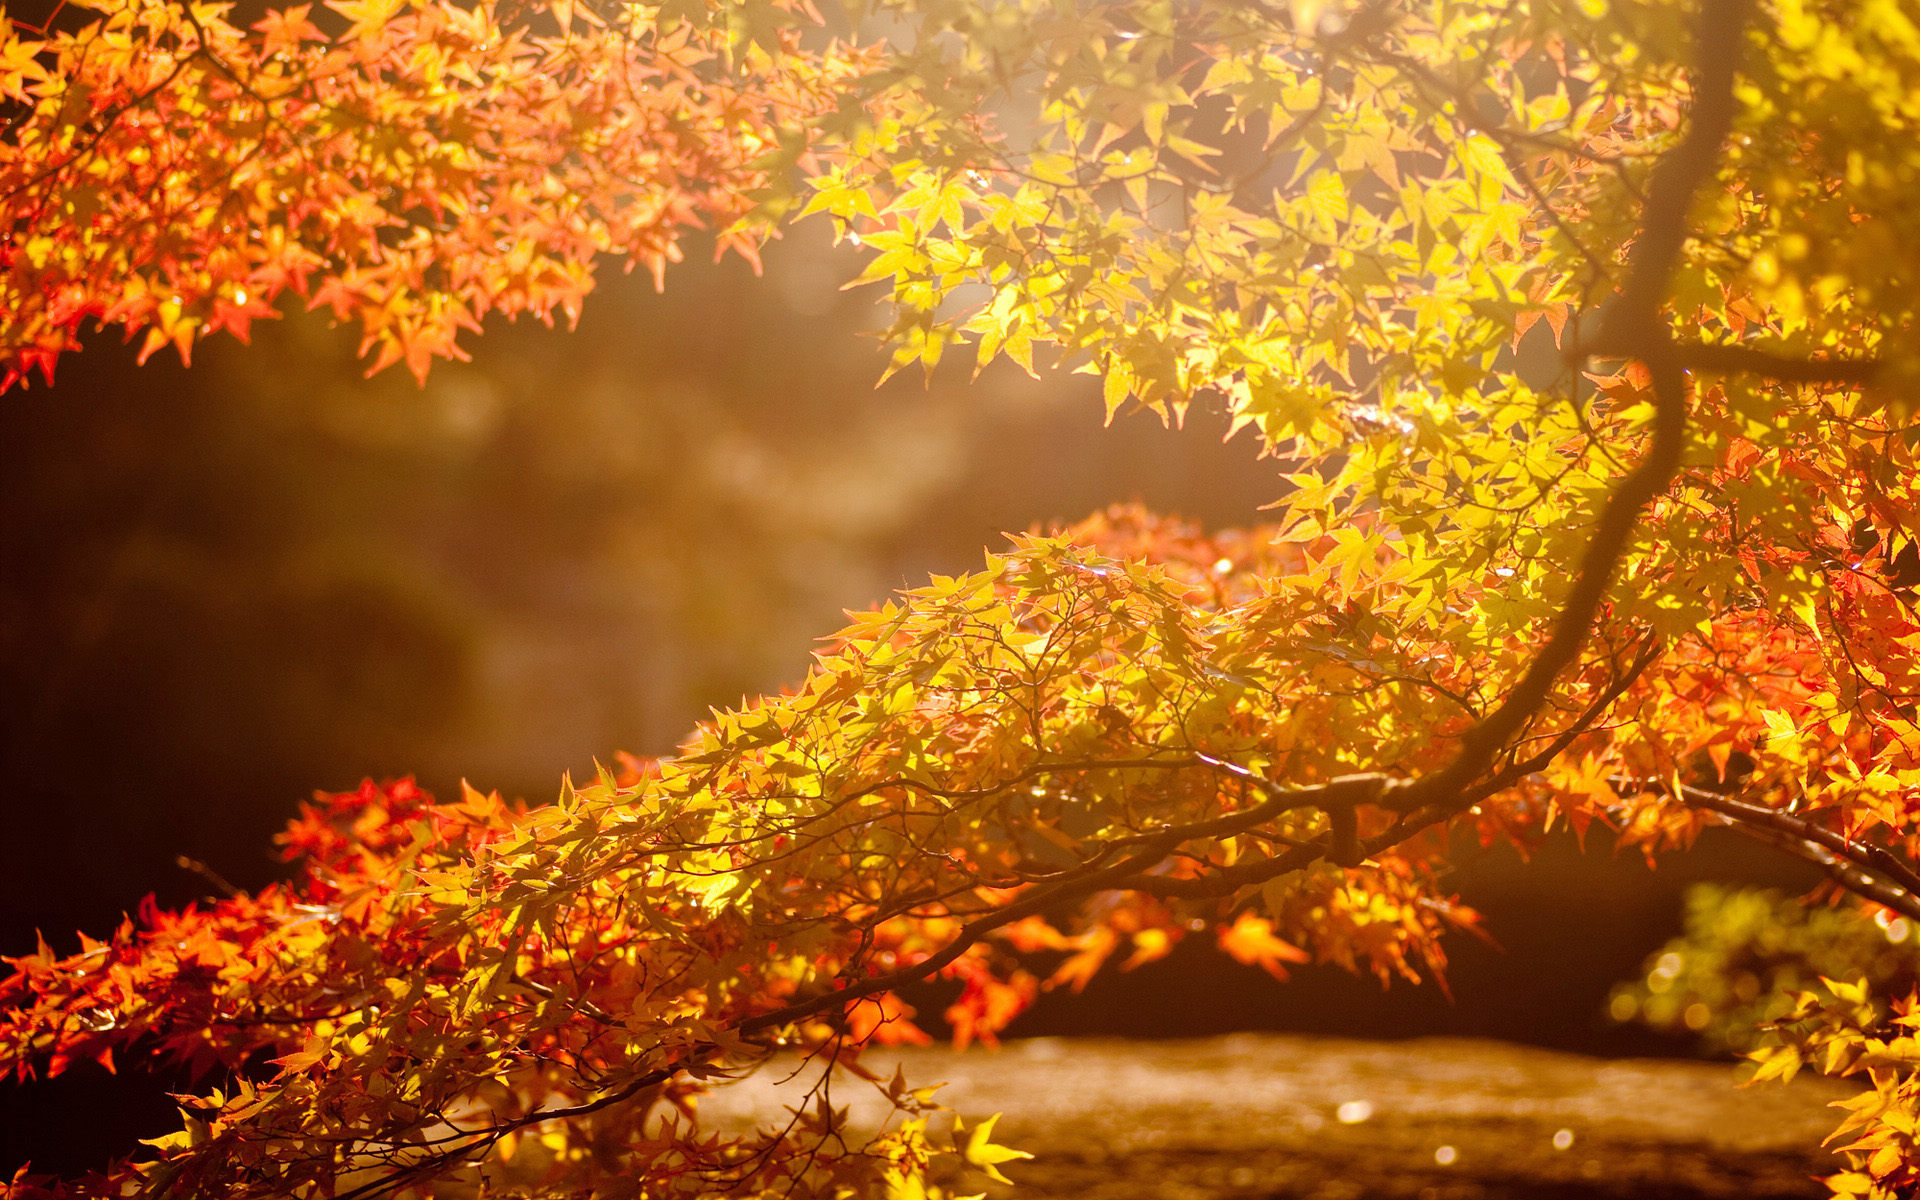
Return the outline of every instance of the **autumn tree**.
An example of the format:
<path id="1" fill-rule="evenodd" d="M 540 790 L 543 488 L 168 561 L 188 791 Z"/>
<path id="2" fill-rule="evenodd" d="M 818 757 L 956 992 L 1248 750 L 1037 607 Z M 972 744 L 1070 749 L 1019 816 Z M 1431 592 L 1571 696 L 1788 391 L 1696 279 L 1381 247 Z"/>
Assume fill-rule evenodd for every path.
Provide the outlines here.
<path id="1" fill-rule="evenodd" d="M 1332 961 L 1385 978 L 1439 973 L 1445 933 L 1474 920 L 1438 883 L 1450 838 L 1531 840 L 1560 821 L 1660 854 L 1727 823 L 1814 864 L 1865 910 L 1918 921 L 1916 673 L 1914 415 L 1920 7 L 1902 0 L 1439 3 L 876 0 L 825 11 L 781 0 L 686 0 L 618 5 L 337 0 L 240 19 L 227 5 L 96 0 L 57 30 L 1 24 L 0 366 L 11 383 L 44 373 L 93 325 L 180 350 L 299 300 L 359 326 L 372 365 L 427 369 L 488 312 L 572 313 L 604 257 L 661 268 L 696 224 L 744 254 L 788 217 L 833 221 L 860 281 L 891 289 L 896 369 L 956 352 L 1098 373 L 1109 407 L 1217 405 L 1261 437 L 1279 472 L 1273 526 L 1211 537 L 1134 512 L 1098 517 L 854 617 L 795 690 L 713 718 L 669 760 L 632 761 L 531 810 L 475 793 L 441 804 L 400 783 L 313 805 L 283 838 L 293 881 L 177 913 L 151 911 L 76 955 L 15 959 L 0 1027 L 0 1061 L 22 1079 L 131 1049 L 229 1070 L 151 1150 L 87 1181 L 14 1184 L 16 1194 L 191 1196 L 940 1194 L 956 1164 L 993 1172 L 1009 1156 L 978 1126 L 935 1139 L 929 1092 L 863 1071 L 860 1047 L 919 1035 L 898 990 L 939 975 L 963 986 L 947 1016 L 961 1041 L 990 1038 L 1042 987 L 1155 956 L 1202 929 L 1246 962 Z M 1758 1052 L 1761 1074 L 1870 1071 L 1841 1128 L 1836 1194 L 1898 1197 L 1920 1183 L 1911 1003 L 1839 979 L 1796 997 Z M 788 1125 L 737 1137 L 701 1127 L 692 1098 L 782 1045 L 804 1050 L 820 1086 Z M 879 1087 L 897 1114 L 882 1130 L 848 1130 L 824 1091 L 832 1078 Z M 1066 951 L 1050 981 L 1026 974 L 1021 951 Z"/>

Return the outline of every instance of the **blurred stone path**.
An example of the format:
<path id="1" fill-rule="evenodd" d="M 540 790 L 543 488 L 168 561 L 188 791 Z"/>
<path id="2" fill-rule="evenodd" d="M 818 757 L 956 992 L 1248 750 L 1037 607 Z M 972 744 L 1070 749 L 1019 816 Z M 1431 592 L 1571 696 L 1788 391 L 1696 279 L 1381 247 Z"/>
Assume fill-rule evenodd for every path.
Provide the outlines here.
<path id="1" fill-rule="evenodd" d="M 1004 1113 L 994 1140 L 1037 1155 L 1007 1168 L 1022 1196 L 1126 1200 L 1558 1200 L 1819 1197 L 1827 1193 L 1811 1177 L 1840 1169 L 1840 1161 L 1818 1146 L 1842 1115 L 1826 1105 L 1853 1089 L 1818 1077 L 1741 1089 L 1725 1064 L 1644 1060 L 1609 1061 L 1488 1041 L 1446 1039 L 1376 1042 L 1261 1034 L 1186 1041 L 1032 1039 L 956 1055 L 943 1047 L 875 1050 L 864 1062 L 889 1074 L 897 1061 L 913 1087 L 947 1081 L 939 1096 L 968 1118 Z M 777 1062 L 701 1101 L 702 1118 L 727 1125 L 777 1118 L 815 1075 L 778 1085 L 793 1066 Z M 865 1124 L 884 1116 L 885 1104 L 871 1089 L 842 1082 L 831 1097 Z M 965 1181 L 961 1192 L 1005 1192 L 979 1179 Z"/>

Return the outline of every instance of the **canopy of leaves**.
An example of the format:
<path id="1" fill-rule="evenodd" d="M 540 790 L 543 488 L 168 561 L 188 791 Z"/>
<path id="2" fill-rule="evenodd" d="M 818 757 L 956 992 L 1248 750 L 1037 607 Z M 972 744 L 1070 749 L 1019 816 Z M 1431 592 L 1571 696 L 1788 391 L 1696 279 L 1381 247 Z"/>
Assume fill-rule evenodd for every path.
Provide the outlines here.
<path id="1" fill-rule="evenodd" d="M 47 34 L 0 22 L 0 93 L 11 133 L 0 155 L 0 309 L 8 320 L 0 383 L 51 370 L 84 321 L 142 333 L 144 354 L 171 343 L 186 357 L 197 337 L 224 329 L 242 336 L 288 291 L 359 325 L 375 370 L 403 359 L 417 375 L 489 313 L 577 314 L 596 256 L 611 253 L 660 273 L 689 227 L 718 227 L 721 246 L 751 254 L 757 241 L 735 225 L 753 205 L 747 193 L 805 155 L 804 126 L 835 107 L 838 86 L 856 63 L 834 51 L 798 57 L 793 12 L 769 3 L 743 39 L 727 11 L 683 4 L 611 21 L 565 2 L 544 11 L 370 0 L 274 10 L 249 27 L 229 23 L 231 5 L 154 2 L 77 4 L 100 15 L 76 31 Z"/>
<path id="2" fill-rule="evenodd" d="M 927 1195 L 943 1159 L 997 1171 L 988 1130 L 931 1138 L 928 1092 L 876 1078 L 898 1116 L 876 1135 L 848 1131 L 828 1092 L 868 1040 L 917 1036 L 897 988 L 940 973 L 964 985 L 948 1017 L 963 1040 L 991 1037 L 1043 985 L 1079 982 L 1116 953 L 1141 962 L 1198 928 L 1271 971 L 1310 957 L 1403 978 L 1438 973 L 1443 932 L 1473 919 L 1435 884 L 1450 837 L 1530 839 L 1557 820 L 1606 823 L 1651 854 L 1728 821 L 1815 863 L 1865 901 L 1917 921 L 1914 545 L 1914 131 L 1920 12 L 1912 3 L 1429 3 L 893 0 L 830 13 L 759 0 L 530 8 L 346 2 L 234 26 L 218 6 L 113 0 L 77 33 L 0 35 L 9 135 L 0 154 L 0 352 L 10 379 L 51 365 L 91 320 L 182 348 L 293 293 L 362 325 L 373 361 L 425 368 L 483 313 L 568 310 L 602 252 L 658 265 L 690 223 L 718 223 L 739 250 L 782 214 L 822 213 L 870 255 L 857 279 L 891 289 L 895 366 L 936 363 L 948 347 L 1100 373 L 1109 406 L 1218 404 L 1265 441 L 1284 481 L 1272 527 L 1213 538 L 1133 512 L 1100 518 L 854 617 L 794 692 L 714 716 L 671 760 L 637 763 L 526 812 L 477 794 L 440 806 L 402 784 L 327 800 L 287 835 L 301 872 L 288 886 L 130 925 L 75 957 L 26 956 L 5 987 L 0 1063 L 22 1076 L 135 1045 L 252 1073 L 188 1102 L 186 1128 L 77 1191 L 166 1195 Z M 1873 1069 L 1877 1098 L 1850 1118 L 1845 1194 L 1897 1196 L 1917 1170 L 1912 1039 L 1884 1034 L 1863 989 L 1843 983 L 1790 1012 L 1765 1071 Z M 691 1094 L 784 1043 L 811 1050 L 820 1087 L 786 1127 L 727 1139 L 699 1127 Z M 1071 950 L 1050 982 L 1026 975 L 1015 951 Z"/>

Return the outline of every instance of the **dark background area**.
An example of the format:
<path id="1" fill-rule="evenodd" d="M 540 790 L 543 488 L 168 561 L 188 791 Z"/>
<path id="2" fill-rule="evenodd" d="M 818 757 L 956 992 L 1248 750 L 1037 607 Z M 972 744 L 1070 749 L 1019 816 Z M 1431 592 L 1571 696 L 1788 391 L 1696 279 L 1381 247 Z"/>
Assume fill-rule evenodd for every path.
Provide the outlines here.
<path id="1" fill-rule="evenodd" d="M 276 877 L 270 837 L 314 789 L 351 789 L 361 778 L 412 774 L 443 796 L 462 781 L 539 802 L 616 751 L 667 753 L 706 710 L 797 680 L 816 639 L 896 588 L 975 567 L 1002 536 L 1131 499 L 1217 527 L 1253 522 L 1280 487 L 1248 436 L 1223 442 L 1218 415 L 1196 410 L 1182 434 L 1138 413 L 1104 429 L 1094 380 L 947 364 L 929 384 L 904 375 L 875 390 L 882 363 L 869 299 L 837 290 L 851 265 L 806 234 L 773 248 L 764 279 L 737 262 L 683 264 L 658 296 L 644 280 L 608 275 L 575 334 L 527 324 L 489 329 L 470 364 L 441 364 L 423 389 L 402 373 L 363 379 L 351 334 L 304 315 L 258 330 L 254 346 L 205 342 L 189 371 L 164 353 L 140 369 L 110 335 L 62 363 L 58 385 L 0 395 L 0 862 L 0 955 L 30 952 L 38 931 L 67 951 L 79 929 L 105 933 L 148 892 L 175 906 L 210 890 L 175 859 L 188 855 L 244 888 Z M 1679 891 L 1698 878 L 1805 886 L 1813 882 L 1738 841 L 1712 839 L 1652 872 L 1596 835 L 1588 855 L 1557 839 L 1527 866 L 1508 849 L 1468 853 L 1454 883 L 1505 950 L 1458 938 L 1447 996 L 1308 968 L 1284 986 L 1192 942 L 1165 961 L 1044 1000 L 1011 1031 L 1166 1037 L 1263 1028 L 1372 1036 L 1483 1035 L 1603 1054 L 1688 1053 L 1688 1045 L 1604 1023 L 1606 991 L 1679 926 Z M 125 1067 L 117 1080 L 91 1069 L 23 1087 L 0 1085 L 0 1179 L 29 1157 L 38 1169 L 75 1170 L 170 1128 L 169 1082 Z"/>

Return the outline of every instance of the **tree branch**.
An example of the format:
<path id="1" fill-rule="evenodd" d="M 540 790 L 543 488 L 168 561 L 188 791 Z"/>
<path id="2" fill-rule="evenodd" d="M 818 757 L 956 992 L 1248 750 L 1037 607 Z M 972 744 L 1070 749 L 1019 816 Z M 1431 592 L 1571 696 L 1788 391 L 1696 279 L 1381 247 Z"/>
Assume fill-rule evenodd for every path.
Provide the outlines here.
<path id="1" fill-rule="evenodd" d="M 1643 224 L 1629 259 L 1627 278 L 1588 353 L 1640 359 L 1652 373 L 1654 417 L 1651 442 L 1644 456 L 1609 497 L 1549 639 L 1518 684 L 1494 711 L 1465 733 L 1456 760 L 1438 772 L 1392 789 L 1381 804 L 1398 812 L 1455 805 L 1546 700 L 1560 674 L 1578 659 L 1642 510 L 1669 487 L 1680 465 L 1687 427 L 1687 382 L 1684 368 L 1661 314 L 1687 232 L 1687 215 L 1698 190 L 1711 178 L 1732 123 L 1734 81 L 1750 0 L 1707 0 L 1700 14 L 1696 43 L 1698 64 L 1691 125 L 1679 145 L 1665 155 L 1653 171 Z"/>
<path id="2" fill-rule="evenodd" d="M 1751 805 L 1702 789 L 1681 785 L 1679 798 L 1690 807 L 1707 809 L 1734 823 L 1768 829 L 1820 847 L 1861 869 L 1889 879 L 1920 902 L 1920 874 L 1883 847 L 1856 841 L 1805 819 L 1773 809 Z"/>
<path id="3" fill-rule="evenodd" d="M 1733 88 L 1752 0 L 1704 0 L 1696 27 L 1695 46 L 1696 67 L 1688 132 L 1674 149 L 1662 156 L 1652 172 L 1641 229 L 1630 252 L 1625 285 L 1608 308 L 1588 353 L 1609 357 L 1645 358 L 1649 352 L 1672 348 L 1671 332 L 1661 319 L 1664 302 L 1689 233 L 1687 218 L 1697 192 L 1711 180 L 1734 115 Z"/>
<path id="4" fill-rule="evenodd" d="M 1796 359 L 1776 355 L 1754 347 L 1736 344 L 1685 344 L 1676 346 L 1674 352 L 1679 365 L 1688 370 L 1748 374 L 1794 383 L 1861 385 L 1871 382 L 1884 366 L 1878 359 Z"/>
<path id="5" fill-rule="evenodd" d="M 1920 923 L 1920 897 L 1907 889 L 1890 884 L 1833 854 L 1823 847 L 1785 833 L 1734 821 L 1730 828 L 1767 846 L 1805 861 L 1823 871 L 1832 882 L 1853 893 Z"/>

